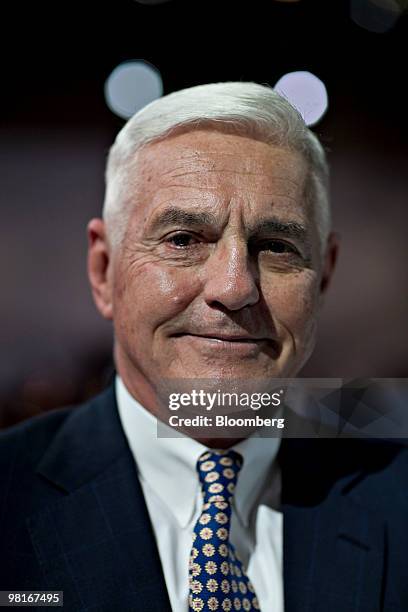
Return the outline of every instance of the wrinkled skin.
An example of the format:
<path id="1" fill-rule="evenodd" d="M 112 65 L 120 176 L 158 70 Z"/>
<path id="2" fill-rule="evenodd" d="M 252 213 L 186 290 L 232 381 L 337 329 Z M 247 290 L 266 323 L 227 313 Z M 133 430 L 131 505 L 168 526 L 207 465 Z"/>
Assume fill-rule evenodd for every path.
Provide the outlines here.
<path id="1" fill-rule="evenodd" d="M 132 209 L 123 244 L 112 252 L 102 219 L 93 219 L 89 224 L 89 274 L 95 301 L 102 315 L 114 322 L 116 367 L 130 392 L 151 411 L 156 414 L 154 386 L 166 378 L 271 378 L 296 376 L 314 349 L 318 311 L 333 271 L 337 248 L 336 237 L 331 233 L 322 257 L 314 209 L 305 196 L 308 172 L 307 164 L 300 154 L 244 136 L 211 130 L 195 130 L 172 136 L 148 146 L 138 154 L 130 187 Z"/>

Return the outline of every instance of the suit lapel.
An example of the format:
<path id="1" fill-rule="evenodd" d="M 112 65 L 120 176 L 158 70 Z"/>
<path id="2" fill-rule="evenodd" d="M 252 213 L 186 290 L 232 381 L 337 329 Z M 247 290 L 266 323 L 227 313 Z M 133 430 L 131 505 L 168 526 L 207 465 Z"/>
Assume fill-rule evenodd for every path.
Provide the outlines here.
<path id="1" fill-rule="evenodd" d="M 319 481 L 319 467 L 308 461 L 310 450 L 325 440 L 302 442 L 300 446 L 294 440 L 289 443 L 291 455 L 302 457 L 303 467 L 297 466 L 297 475 L 289 473 L 295 468 L 296 461 L 292 463 L 287 473 L 283 470 L 284 558 L 284 582 L 285 612 L 367 612 L 380 612 L 383 569 L 385 531 L 382 520 L 359 505 L 352 495 L 352 488 L 345 484 L 346 479 L 350 484 L 350 476 L 327 489 L 318 490 L 310 480 Z M 323 452 L 323 456 L 328 462 L 330 457 Z M 333 444 L 339 441 L 328 440 Z"/>
<path id="2" fill-rule="evenodd" d="M 148 612 L 160 612 L 171 610 L 154 536 L 133 459 L 122 431 L 116 408 L 113 387 L 90 403 L 75 410 L 55 439 L 38 467 L 38 473 L 61 491 L 60 499 L 28 520 L 28 529 L 49 588 L 64 590 L 64 605 L 70 610 L 141 610 Z"/>

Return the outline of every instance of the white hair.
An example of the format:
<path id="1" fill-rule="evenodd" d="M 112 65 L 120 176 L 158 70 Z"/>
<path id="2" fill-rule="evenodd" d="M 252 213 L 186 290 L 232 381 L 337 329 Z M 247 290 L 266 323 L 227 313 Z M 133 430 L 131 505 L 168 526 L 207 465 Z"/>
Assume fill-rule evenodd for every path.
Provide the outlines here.
<path id="1" fill-rule="evenodd" d="M 125 234 L 134 198 L 129 192 L 131 167 L 134 171 L 136 155 L 144 146 L 162 139 L 183 128 L 187 130 L 209 127 L 227 130 L 249 136 L 273 145 L 284 147 L 302 154 L 309 164 L 307 198 L 313 203 L 320 237 L 322 250 L 325 246 L 331 224 L 328 188 L 329 171 L 324 150 L 318 139 L 307 126 L 298 111 L 283 97 L 270 87 L 250 82 L 228 82 L 202 85 L 174 92 L 152 102 L 131 117 L 119 133 L 109 152 L 106 170 L 106 190 L 103 213 L 110 242 L 114 246 L 120 244 Z"/>

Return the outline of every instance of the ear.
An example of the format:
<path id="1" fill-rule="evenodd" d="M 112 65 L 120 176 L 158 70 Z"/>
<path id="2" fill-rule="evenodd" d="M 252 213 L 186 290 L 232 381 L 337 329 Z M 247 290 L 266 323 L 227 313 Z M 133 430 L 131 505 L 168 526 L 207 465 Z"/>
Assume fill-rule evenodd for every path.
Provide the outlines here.
<path id="1" fill-rule="evenodd" d="M 113 316 L 112 297 L 112 258 L 110 246 L 107 237 L 105 224 L 103 220 L 98 218 L 94 218 L 89 222 L 87 227 L 88 243 L 88 257 L 87 266 L 88 276 L 95 304 L 104 318 L 111 320 Z"/>
<path id="2" fill-rule="evenodd" d="M 337 260 L 340 241 L 339 233 L 331 232 L 327 240 L 326 249 L 324 257 L 321 280 L 320 285 L 320 292 L 321 298 L 324 296 L 330 284 L 336 264 Z"/>

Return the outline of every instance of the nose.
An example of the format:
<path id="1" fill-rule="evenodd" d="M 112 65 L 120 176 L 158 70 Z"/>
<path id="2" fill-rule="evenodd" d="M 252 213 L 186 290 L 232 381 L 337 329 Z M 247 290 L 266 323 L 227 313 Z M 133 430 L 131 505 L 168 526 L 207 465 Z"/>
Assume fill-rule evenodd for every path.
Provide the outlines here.
<path id="1" fill-rule="evenodd" d="M 258 287 L 258 274 L 255 262 L 250 261 L 247 247 L 245 243 L 224 244 L 219 245 L 208 261 L 204 294 L 207 304 L 213 307 L 221 305 L 225 308 L 234 311 L 256 304 L 259 300 L 260 295 Z"/>

